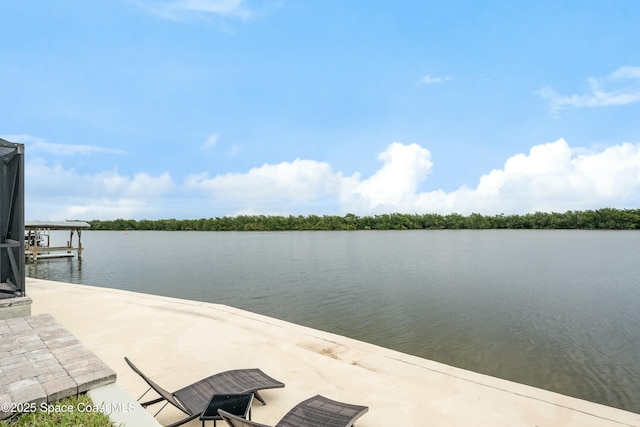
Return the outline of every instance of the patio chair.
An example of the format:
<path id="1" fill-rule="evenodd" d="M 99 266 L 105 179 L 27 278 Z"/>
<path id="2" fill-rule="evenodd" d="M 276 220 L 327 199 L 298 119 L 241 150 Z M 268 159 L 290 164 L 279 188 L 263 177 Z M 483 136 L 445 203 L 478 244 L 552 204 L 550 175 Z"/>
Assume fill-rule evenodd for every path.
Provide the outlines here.
<path id="1" fill-rule="evenodd" d="M 138 402 L 152 389 L 161 397 L 145 402 L 140 402 L 143 408 L 166 400 L 164 405 L 156 412 L 155 417 L 169 403 L 187 415 L 187 417 L 166 427 L 175 427 L 199 417 L 202 413 L 212 395 L 217 394 L 253 393 L 255 398 L 265 405 L 265 401 L 257 391 L 285 387 L 284 383 L 271 378 L 259 369 L 245 369 L 231 370 L 215 374 L 180 389 L 174 392 L 170 392 L 160 386 L 145 375 L 125 356 L 126 363 L 151 387 L 145 393 L 138 398 Z"/>
<path id="2" fill-rule="evenodd" d="M 287 413 L 274 427 L 348 427 L 353 426 L 356 420 L 368 411 L 368 407 L 349 404 L 338 402 L 319 395 L 317 395 L 298 404 Z M 271 426 L 244 419 L 219 409 L 218 413 L 227 423 L 230 427 L 271 427 Z"/>

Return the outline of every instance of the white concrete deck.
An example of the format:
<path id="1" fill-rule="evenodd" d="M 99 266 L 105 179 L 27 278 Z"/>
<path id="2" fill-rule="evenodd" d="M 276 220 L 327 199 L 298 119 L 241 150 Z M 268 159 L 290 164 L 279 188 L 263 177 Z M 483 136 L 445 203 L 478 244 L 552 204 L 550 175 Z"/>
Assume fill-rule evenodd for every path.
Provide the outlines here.
<path id="1" fill-rule="evenodd" d="M 257 367 L 286 384 L 284 389 L 267 390 L 261 393 L 269 405 L 253 404 L 253 420 L 273 425 L 295 404 L 315 394 L 346 402 L 368 406 L 370 411 L 357 421 L 358 427 L 397 426 L 484 426 L 497 427 L 532 426 L 567 427 L 640 426 L 640 415 L 456 368 L 361 342 L 221 305 L 176 299 L 109 289 L 46 281 L 27 278 L 26 293 L 33 298 L 32 314 L 50 313 L 117 373 L 117 383 L 135 399 L 146 389 L 144 382 L 124 363 L 123 356 L 127 356 L 152 378 L 168 389 L 176 389 L 216 372 L 229 369 Z M 165 425 L 180 418 L 179 412 L 167 408 L 157 418 Z M 199 426 L 197 419 L 186 426 Z"/>

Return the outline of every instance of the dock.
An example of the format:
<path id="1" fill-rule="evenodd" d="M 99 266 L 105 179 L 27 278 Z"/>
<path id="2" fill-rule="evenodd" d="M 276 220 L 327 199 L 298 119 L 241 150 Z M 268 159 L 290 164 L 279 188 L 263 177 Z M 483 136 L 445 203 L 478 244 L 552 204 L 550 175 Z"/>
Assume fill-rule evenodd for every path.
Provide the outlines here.
<path id="1" fill-rule="evenodd" d="M 44 259 L 75 257 L 76 253 L 80 259 L 83 249 L 81 239 L 82 230 L 90 228 L 90 224 L 83 221 L 25 221 L 25 259 L 32 261 Z M 64 230 L 69 231 L 69 239 L 65 245 L 56 246 L 52 244 L 50 232 L 53 230 Z M 78 245 L 74 246 L 73 239 L 75 233 L 77 236 Z"/>

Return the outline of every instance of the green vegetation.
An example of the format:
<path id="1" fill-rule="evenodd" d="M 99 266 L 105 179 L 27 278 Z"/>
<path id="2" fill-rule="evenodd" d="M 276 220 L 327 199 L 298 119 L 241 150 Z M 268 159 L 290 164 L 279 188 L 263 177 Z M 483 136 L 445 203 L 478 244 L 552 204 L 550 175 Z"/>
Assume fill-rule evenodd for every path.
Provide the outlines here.
<path id="1" fill-rule="evenodd" d="M 539 212 L 523 215 L 507 215 L 503 214 L 488 216 L 475 213 L 468 216 L 457 214 L 402 214 L 398 213 L 359 217 L 353 214 L 342 216 L 323 215 L 295 216 L 264 216 L 264 215 L 206 218 L 191 220 L 163 219 L 159 220 L 131 220 L 119 219 L 106 221 L 98 220 L 89 221 L 92 230 L 155 230 L 178 231 L 268 231 L 303 230 L 396 230 L 419 229 L 433 230 L 442 229 L 575 229 L 598 230 L 633 230 L 640 229 L 640 209 L 622 209 L 604 208 L 604 209 L 580 211 L 568 211 L 564 213 L 547 213 Z"/>
<path id="2" fill-rule="evenodd" d="M 16 415 L 6 420 L 0 421 L 0 427 L 51 427 L 55 426 L 72 427 L 113 427 L 114 425 L 104 413 L 97 410 L 96 406 L 87 395 L 83 395 L 69 397 L 54 403 L 41 405 L 34 405 L 30 408 L 37 410 Z"/>

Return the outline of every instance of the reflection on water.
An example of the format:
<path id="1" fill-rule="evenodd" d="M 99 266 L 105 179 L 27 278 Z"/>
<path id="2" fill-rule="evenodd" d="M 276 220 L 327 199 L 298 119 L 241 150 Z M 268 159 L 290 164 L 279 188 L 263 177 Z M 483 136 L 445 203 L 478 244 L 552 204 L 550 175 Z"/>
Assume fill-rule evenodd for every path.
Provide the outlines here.
<path id="1" fill-rule="evenodd" d="M 194 232 L 83 232 L 83 260 L 71 259 L 44 261 L 28 265 L 28 276 L 108 287 L 226 304 L 355 338 L 429 359 L 640 413 L 640 292 L 638 288 L 640 232 L 530 231 L 485 231 L 315 232 L 218 233 Z"/>
<path id="2" fill-rule="evenodd" d="M 58 259 L 40 260 L 36 262 L 27 261 L 26 268 L 27 275 L 30 277 L 41 278 L 51 278 L 51 280 L 57 280 L 74 283 L 83 284 L 82 271 L 82 258 L 78 259 L 70 258 L 56 258 Z M 57 279 L 52 279 L 55 277 L 60 277 Z"/>

